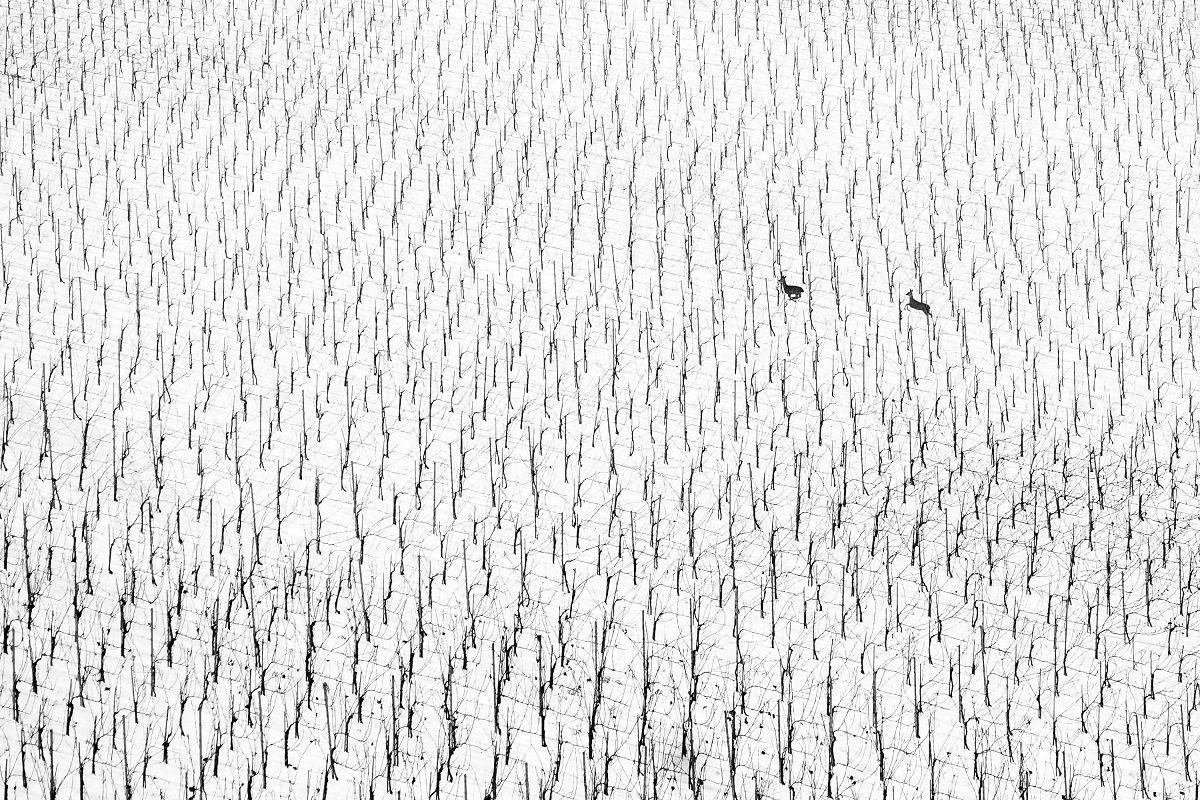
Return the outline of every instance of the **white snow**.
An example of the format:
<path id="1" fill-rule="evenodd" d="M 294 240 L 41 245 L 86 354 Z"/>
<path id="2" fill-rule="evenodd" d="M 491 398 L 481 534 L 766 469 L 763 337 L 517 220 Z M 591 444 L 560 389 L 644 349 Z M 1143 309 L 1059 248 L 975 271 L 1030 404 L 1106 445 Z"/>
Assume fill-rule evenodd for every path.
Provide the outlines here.
<path id="1" fill-rule="evenodd" d="M 1036 798 L 1198 797 L 1198 550 L 1195 306 L 1197 116 L 1196 9 L 1184 2 L 693 2 L 53 2 L 7 6 L 0 97 L 0 777 L 5 798 L 465 797 Z M 930 319 L 904 306 L 907 289 L 933 307 Z M 789 303 L 778 289 L 780 274 L 807 291 Z"/>

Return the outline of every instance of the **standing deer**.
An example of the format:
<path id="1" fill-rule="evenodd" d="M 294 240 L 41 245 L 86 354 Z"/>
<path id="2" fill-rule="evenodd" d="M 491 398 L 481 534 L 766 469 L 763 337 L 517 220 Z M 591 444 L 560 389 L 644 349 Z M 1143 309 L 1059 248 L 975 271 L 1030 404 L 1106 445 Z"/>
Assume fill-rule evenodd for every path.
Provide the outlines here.
<path id="1" fill-rule="evenodd" d="M 785 277 L 781 275 L 779 281 L 781 288 L 789 300 L 799 299 L 803 293 L 803 287 L 787 283 Z"/>

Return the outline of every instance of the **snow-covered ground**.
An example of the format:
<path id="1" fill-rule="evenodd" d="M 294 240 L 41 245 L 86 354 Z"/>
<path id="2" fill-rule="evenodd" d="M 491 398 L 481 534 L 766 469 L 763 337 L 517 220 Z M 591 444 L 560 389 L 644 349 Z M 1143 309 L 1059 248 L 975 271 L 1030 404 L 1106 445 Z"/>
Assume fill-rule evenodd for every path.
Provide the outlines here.
<path id="1" fill-rule="evenodd" d="M 1200 524 L 1195 301 L 1200 282 L 1196 8 L 1188 2 L 574 2 L 38 2 L 6 5 L 0 100 L 0 556 L 0 769 L 4 798 L 23 798 L 1016 798 L 1197 797 L 1200 687 Z M 931 306 L 930 318 L 905 305 L 908 289 Z M 787 302 L 779 276 L 807 291 Z"/>

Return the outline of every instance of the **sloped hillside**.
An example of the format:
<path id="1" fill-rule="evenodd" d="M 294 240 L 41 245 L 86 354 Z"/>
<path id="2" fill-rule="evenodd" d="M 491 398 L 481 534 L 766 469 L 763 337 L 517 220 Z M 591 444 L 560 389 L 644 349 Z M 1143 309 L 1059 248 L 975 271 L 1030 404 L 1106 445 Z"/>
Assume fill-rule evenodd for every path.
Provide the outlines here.
<path id="1" fill-rule="evenodd" d="M 1195 7 L 1170 2 L 612 2 L 66 2 L 8 7 L 0 107 L 0 763 L 4 798 L 741 798 L 1164 798 L 1197 796 L 1200 611 L 1196 319 L 1200 255 Z"/>

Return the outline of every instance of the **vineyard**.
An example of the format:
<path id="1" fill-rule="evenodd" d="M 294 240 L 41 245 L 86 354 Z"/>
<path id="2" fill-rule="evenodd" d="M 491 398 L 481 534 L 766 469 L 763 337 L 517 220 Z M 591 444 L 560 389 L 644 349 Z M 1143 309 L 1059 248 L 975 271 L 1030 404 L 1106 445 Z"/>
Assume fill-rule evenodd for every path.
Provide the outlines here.
<path id="1" fill-rule="evenodd" d="M 999 0 L 564 0 L 557 4 L 468 0 L 56 1 L 6 6 L 0 115 L 0 796 L 7 799 L 595 800 L 611 798 L 1091 800 L 1200 798 L 1200 440 L 1197 355 L 1200 235 L 1198 10 L 1187 3 Z"/>

